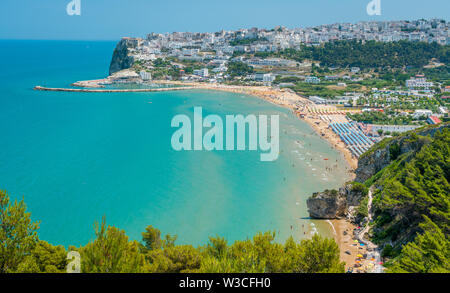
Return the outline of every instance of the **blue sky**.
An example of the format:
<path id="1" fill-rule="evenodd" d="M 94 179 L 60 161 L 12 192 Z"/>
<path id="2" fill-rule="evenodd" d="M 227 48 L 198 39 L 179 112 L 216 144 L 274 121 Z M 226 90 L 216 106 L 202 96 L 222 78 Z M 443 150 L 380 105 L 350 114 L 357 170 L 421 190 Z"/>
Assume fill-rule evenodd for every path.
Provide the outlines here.
<path id="1" fill-rule="evenodd" d="M 76 40 L 116 40 L 124 36 L 142 37 L 149 32 L 198 31 L 202 32 L 255 27 L 272 28 L 277 25 L 283 25 L 292 28 L 339 22 L 356 22 L 362 20 L 391 20 L 429 18 L 443 18 L 450 22 L 450 0 L 381 0 L 382 16 L 367 16 L 366 7 L 371 0 L 212 0 L 81 0 L 81 16 L 69 16 L 66 12 L 66 6 L 71 0 L 1 0 L 0 19 L 0 39 L 53 39 Z"/>

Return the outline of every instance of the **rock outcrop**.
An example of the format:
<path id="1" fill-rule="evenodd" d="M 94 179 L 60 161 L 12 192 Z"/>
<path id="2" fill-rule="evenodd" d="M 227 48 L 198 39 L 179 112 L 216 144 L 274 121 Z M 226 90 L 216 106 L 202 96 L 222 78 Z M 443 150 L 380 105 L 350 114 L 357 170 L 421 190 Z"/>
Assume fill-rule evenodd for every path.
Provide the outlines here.
<path id="1" fill-rule="evenodd" d="M 336 190 L 328 191 L 329 190 L 322 192 L 313 194 L 313 196 L 307 199 L 308 212 L 312 218 L 325 219 L 333 219 L 342 217 L 345 213 L 345 200 Z"/>
<path id="2" fill-rule="evenodd" d="M 312 197 L 308 198 L 307 203 L 308 210 L 310 217 L 320 219 L 334 219 L 346 217 L 350 207 L 359 205 L 361 200 L 368 192 L 355 187 L 351 183 L 338 190 L 326 190 L 323 192 L 315 193 Z"/>
<path id="3" fill-rule="evenodd" d="M 136 49 L 139 45 L 139 39 L 127 38 L 123 38 L 117 45 L 114 51 L 112 59 L 110 64 L 109 75 L 111 75 L 119 71 L 133 67 L 134 62 L 134 58 L 132 53 L 133 49 Z"/>

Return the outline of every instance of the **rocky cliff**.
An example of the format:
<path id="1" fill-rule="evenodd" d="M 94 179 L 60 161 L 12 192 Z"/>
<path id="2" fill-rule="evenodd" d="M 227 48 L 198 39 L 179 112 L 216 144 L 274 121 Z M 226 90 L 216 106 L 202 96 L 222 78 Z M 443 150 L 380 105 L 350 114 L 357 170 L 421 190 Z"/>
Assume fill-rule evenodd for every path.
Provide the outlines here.
<path id="1" fill-rule="evenodd" d="M 422 128 L 409 132 L 397 138 L 386 139 L 376 145 L 370 150 L 360 157 L 358 163 L 358 167 L 355 172 L 356 173 L 356 177 L 355 181 L 360 182 L 364 182 L 373 176 L 387 166 L 399 156 L 412 150 L 417 150 L 421 148 L 426 141 L 422 140 L 411 142 L 410 140 L 413 135 L 425 136 L 429 135 L 433 136 L 435 132 L 445 127 L 449 127 L 449 124 L 444 124 L 439 126 Z"/>
<path id="2" fill-rule="evenodd" d="M 405 160 L 408 161 L 410 156 L 414 156 L 414 153 L 419 150 L 431 140 L 425 136 L 433 136 L 439 130 L 450 127 L 449 123 L 436 126 L 430 126 L 414 130 L 397 137 L 386 139 L 376 145 L 359 159 L 355 182 L 347 185 L 337 191 L 335 190 L 316 193 L 307 200 L 308 212 L 312 218 L 329 219 L 341 218 L 346 216 L 350 216 L 351 211 L 356 207 L 360 205 L 361 201 L 367 193 L 367 188 L 362 183 L 369 179 L 391 163 L 400 156 L 407 153 Z"/>
<path id="3" fill-rule="evenodd" d="M 113 55 L 112 59 L 110 64 L 109 75 L 113 74 L 124 69 L 127 69 L 133 66 L 134 62 L 134 58 L 132 54 L 133 49 L 136 49 L 138 45 L 137 39 L 123 38 L 116 46 Z"/>
<path id="4" fill-rule="evenodd" d="M 347 184 L 347 185 L 339 189 L 339 191 L 335 190 L 327 190 L 323 192 L 316 193 L 307 200 L 308 212 L 312 218 L 325 219 L 333 219 L 346 217 L 351 206 L 358 206 L 361 200 L 367 193 L 367 189 L 360 185 L 356 184 Z"/>

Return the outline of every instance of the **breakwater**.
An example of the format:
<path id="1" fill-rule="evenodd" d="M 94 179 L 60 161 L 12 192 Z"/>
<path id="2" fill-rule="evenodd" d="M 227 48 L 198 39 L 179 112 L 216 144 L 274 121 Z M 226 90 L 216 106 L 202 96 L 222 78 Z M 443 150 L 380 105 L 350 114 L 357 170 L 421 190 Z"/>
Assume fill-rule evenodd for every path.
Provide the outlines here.
<path id="1" fill-rule="evenodd" d="M 70 92 L 74 92 L 97 93 L 112 93 L 135 92 L 156 92 L 173 91 L 186 90 L 193 89 L 193 87 L 177 87 L 165 88 L 143 89 L 83 89 L 61 88 L 52 88 L 37 86 L 33 88 L 35 89 L 33 90 L 43 91 L 47 91 Z"/>

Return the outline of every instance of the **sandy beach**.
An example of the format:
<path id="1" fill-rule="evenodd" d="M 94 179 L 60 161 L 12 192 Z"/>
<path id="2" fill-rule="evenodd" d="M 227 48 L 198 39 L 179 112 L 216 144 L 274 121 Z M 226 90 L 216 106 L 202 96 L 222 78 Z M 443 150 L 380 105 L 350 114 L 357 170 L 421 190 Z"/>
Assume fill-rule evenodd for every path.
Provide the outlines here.
<path id="1" fill-rule="evenodd" d="M 330 145 L 341 153 L 348 164 L 346 177 L 352 180 L 355 176 L 354 171 L 357 166 L 357 160 L 346 147 L 344 143 L 328 126 L 318 115 L 314 115 L 308 112 L 308 107 L 313 107 L 317 106 L 315 103 L 287 89 L 276 89 L 266 86 L 238 86 L 218 84 L 212 84 L 193 82 L 167 81 L 162 80 L 160 81 L 151 81 L 155 84 L 174 85 L 181 86 L 191 89 L 215 90 L 231 92 L 241 94 L 251 95 L 265 100 L 276 105 L 291 109 L 296 115 L 300 119 L 309 124 L 317 134 L 327 141 Z M 357 255 L 366 253 L 365 248 L 355 244 L 353 237 L 353 230 L 357 227 L 346 220 L 332 220 L 328 222 L 333 226 L 335 240 L 340 248 L 340 259 L 346 263 L 346 270 L 360 266 L 357 262 Z M 90 87 L 94 87 L 90 81 L 85 81 L 90 84 Z"/>
<path id="2" fill-rule="evenodd" d="M 348 176 L 350 180 L 354 178 L 354 171 L 357 167 L 357 160 L 351 153 L 339 137 L 323 121 L 313 115 L 308 114 L 305 107 L 314 107 L 316 104 L 309 100 L 287 89 L 276 89 L 266 86 L 237 86 L 218 84 L 211 84 L 192 82 L 166 81 L 154 81 L 152 83 L 169 85 L 167 84 L 189 86 L 196 89 L 217 90 L 250 95 L 258 97 L 277 105 L 289 108 L 301 119 L 309 124 L 314 130 L 317 133 L 333 147 L 343 154 L 349 166 L 347 177 Z"/>
<path id="3" fill-rule="evenodd" d="M 341 152 L 345 158 L 349 166 L 347 175 L 351 181 L 355 176 L 354 171 L 357 167 L 358 161 L 346 147 L 343 141 L 329 128 L 327 124 L 318 117 L 313 115 L 307 115 L 306 106 L 316 106 L 313 102 L 290 91 L 286 90 L 279 90 L 263 86 L 254 87 L 238 86 L 231 86 L 216 84 L 192 83 L 181 83 L 180 81 L 179 85 L 191 86 L 197 89 L 219 90 L 256 96 L 277 105 L 290 108 L 299 118 L 306 122 L 324 139 L 329 142 L 331 146 Z M 340 255 L 341 261 L 344 261 L 346 270 L 352 269 L 355 271 L 366 269 L 369 264 L 368 260 L 359 258 L 356 256 L 368 254 L 366 248 L 354 242 L 353 230 L 357 227 L 344 218 L 340 220 L 332 220 L 328 222 L 333 226 L 334 237 L 340 249 Z M 161 84 L 172 84 L 174 82 L 160 81 Z"/>
<path id="4" fill-rule="evenodd" d="M 331 226 L 332 224 L 336 232 L 334 236 L 335 240 L 339 246 L 340 250 L 340 257 L 342 262 L 343 260 L 346 264 L 345 266 L 346 270 L 355 266 L 356 264 L 355 259 L 358 252 L 358 246 L 355 246 L 353 240 L 353 230 L 357 227 L 351 223 L 346 220 L 342 219 L 340 220 L 330 220 Z M 350 252 L 350 254 L 347 253 Z"/>
<path id="5" fill-rule="evenodd" d="M 357 167 L 357 160 L 339 137 L 329 127 L 326 122 L 319 118 L 320 116 L 309 112 L 307 108 L 313 108 L 317 106 L 315 103 L 297 94 L 289 89 L 277 89 L 267 86 L 240 86 L 211 83 L 189 82 L 158 80 L 153 80 L 152 84 L 174 85 L 181 86 L 177 88 L 151 89 L 124 90 L 84 89 L 75 89 L 45 88 L 38 86 L 34 88 L 38 90 L 69 91 L 92 92 L 117 92 L 126 91 L 145 92 L 158 91 L 177 90 L 194 89 L 217 90 L 250 95 L 263 99 L 276 105 L 289 108 L 301 119 L 310 125 L 316 133 L 328 142 L 334 148 L 342 153 L 349 166 L 346 176 L 350 179 L 354 179 L 354 171 Z M 79 81 L 71 85 L 82 86 L 90 88 L 95 88 L 102 87 L 102 83 L 109 79 L 109 77 L 105 79 L 95 80 Z"/>
<path id="6" fill-rule="evenodd" d="M 345 262 L 345 267 L 346 271 L 359 272 L 363 273 L 368 272 L 382 272 L 382 268 L 378 263 L 380 256 L 376 257 L 374 251 L 366 245 L 362 246 L 360 241 L 358 241 L 354 231 L 358 227 L 345 219 L 341 219 L 337 220 L 330 220 L 330 222 L 333 226 L 336 233 L 335 233 L 334 237 L 340 249 L 340 260 Z"/>

